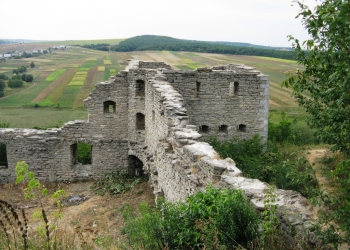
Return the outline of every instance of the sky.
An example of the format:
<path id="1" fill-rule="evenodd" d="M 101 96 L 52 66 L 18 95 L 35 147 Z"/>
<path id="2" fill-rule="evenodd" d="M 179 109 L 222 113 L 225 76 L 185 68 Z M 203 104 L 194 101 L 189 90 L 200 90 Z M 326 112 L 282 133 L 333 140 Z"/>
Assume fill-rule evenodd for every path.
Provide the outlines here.
<path id="1" fill-rule="evenodd" d="M 183 39 L 210 41 L 244 42 L 261 45 L 290 47 L 291 43 L 286 36 L 292 35 L 300 40 L 305 40 L 309 37 L 300 20 L 295 18 L 300 8 L 290 0 L 157 0 L 0 0 L 0 39 L 64 40 L 88 40 L 126 38 L 141 35 L 160 35 Z M 316 0 L 304 0 L 305 4 L 312 8 L 316 7 Z"/>

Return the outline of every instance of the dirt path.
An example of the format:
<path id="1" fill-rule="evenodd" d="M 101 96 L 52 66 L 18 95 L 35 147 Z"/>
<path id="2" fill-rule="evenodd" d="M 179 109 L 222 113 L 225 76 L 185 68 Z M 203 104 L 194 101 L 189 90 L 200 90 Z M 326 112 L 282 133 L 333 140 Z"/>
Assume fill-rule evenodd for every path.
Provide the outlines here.
<path id="1" fill-rule="evenodd" d="M 325 172 L 324 167 L 321 161 L 322 159 L 329 151 L 328 149 L 312 149 L 306 157 L 312 166 L 314 171 L 315 171 L 315 175 L 318 181 L 320 189 L 323 191 L 327 192 L 334 191 L 334 187 L 330 178 L 330 173 Z"/>

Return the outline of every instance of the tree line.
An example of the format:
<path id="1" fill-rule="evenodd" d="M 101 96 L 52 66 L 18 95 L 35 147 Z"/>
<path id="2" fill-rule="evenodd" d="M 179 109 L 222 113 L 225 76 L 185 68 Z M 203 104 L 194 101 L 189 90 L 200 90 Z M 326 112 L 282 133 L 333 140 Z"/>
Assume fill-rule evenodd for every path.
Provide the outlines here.
<path id="1" fill-rule="evenodd" d="M 98 50 L 105 51 L 109 51 L 110 49 L 110 44 L 104 43 L 99 43 L 97 44 L 86 44 L 81 46 L 81 47 L 86 48 Z"/>
<path id="2" fill-rule="evenodd" d="M 231 45 L 213 42 L 209 42 L 195 41 L 171 38 L 172 37 L 149 35 L 145 35 L 141 36 L 138 36 L 127 39 L 121 42 L 117 45 L 111 46 L 112 51 L 128 52 L 133 51 L 156 50 L 183 51 L 208 53 L 227 54 L 243 55 L 260 56 L 272 57 L 292 60 L 296 59 L 293 51 L 287 50 L 273 49 L 263 48 L 256 46 L 251 45 L 247 46 L 236 46 L 235 43 L 230 43 Z"/>

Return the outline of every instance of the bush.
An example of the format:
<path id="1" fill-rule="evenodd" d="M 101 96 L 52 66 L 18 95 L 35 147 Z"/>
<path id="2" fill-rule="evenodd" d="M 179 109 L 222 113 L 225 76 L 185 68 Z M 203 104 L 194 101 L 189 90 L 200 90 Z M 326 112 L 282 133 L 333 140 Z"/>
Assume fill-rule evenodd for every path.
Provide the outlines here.
<path id="1" fill-rule="evenodd" d="M 33 75 L 29 74 L 26 74 L 25 77 L 25 81 L 28 82 L 32 82 L 34 78 L 33 79 Z"/>
<path id="2" fill-rule="evenodd" d="M 12 88 L 16 88 L 24 86 L 23 85 L 23 80 L 21 79 L 11 79 L 10 81 L 9 79 L 8 86 L 8 87 Z"/>
<path id="3" fill-rule="evenodd" d="M 22 74 L 21 77 L 22 80 L 25 81 L 26 74 Z"/>
<path id="4" fill-rule="evenodd" d="M 124 205 L 121 211 L 125 222 L 125 225 L 122 231 L 127 237 L 132 248 L 137 249 L 232 249 L 238 246 L 246 246 L 258 236 L 258 227 L 260 218 L 248 199 L 243 195 L 242 191 L 229 189 L 218 189 L 208 186 L 205 193 L 200 192 L 193 196 L 187 197 L 187 203 L 167 203 L 162 200 L 158 202 L 157 207 L 151 207 L 144 203 L 141 204 L 139 208 L 140 215 L 138 218 L 130 205 Z"/>
<path id="5" fill-rule="evenodd" d="M 24 66 L 22 66 L 18 68 L 18 72 L 21 73 L 26 72 L 27 68 Z"/>
<path id="6" fill-rule="evenodd" d="M 0 79 L 4 80 L 8 80 L 8 76 L 7 76 L 4 74 L 0 74 Z"/>
<path id="7" fill-rule="evenodd" d="M 0 91 L 3 91 L 6 85 L 5 86 L 5 81 L 2 79 L 0 79 Z"/>
<path id="8" fill-rule="evenodd" d="M 276 146 L 276 143 L 269 141 L 268 150 L 264 152 L 260 136 L 256 136 L 251 139 L 239 141 L 238 139 L 233 139 L 225 141 L 220 141 L 215 138 L 210 138 L 206 141 L 212 145 L 215 150 L 219 153 L 222 158 L 231 157 L 236 163 L 238 168 L 242 171 L 244 176 L 249 178 L 258 179 L 283 189 L 291 189 L 298 192 L 307 197 L 312 197 L 317 194 L 318 190 L 317 182 L 312 167 L 307 160 L 304 153 L 301 151 L 297 151 L 289 152 L 290 145 L 286 144 L 287 151 L 281 147 Z"/>
<path id="9" fill-rule="evenodd" d="M 100 195 L 103 195 L 108 193 L 113 195 L 122 193 L 128 190 L 130 190 L 135 186 L 143 181 L 146 181 L 147 177 L 146 176 L 142 177 L 132 176 L 127 174 L 121 173 L 114 173 L 112 174 L 106 174 L 101 178 L 97 180 L 96 181 L 91 188 L 95 192 Z"/>
<path id="10" fill-rule="evenodd" d="M 79 143 L 77 144 L 77 148 L 78 162 L 79 162 L 83 164 L 90 164 L 92 163 L 92 159 L 91 152 L 92 148 L 90 144 L 84 143 Z"/>

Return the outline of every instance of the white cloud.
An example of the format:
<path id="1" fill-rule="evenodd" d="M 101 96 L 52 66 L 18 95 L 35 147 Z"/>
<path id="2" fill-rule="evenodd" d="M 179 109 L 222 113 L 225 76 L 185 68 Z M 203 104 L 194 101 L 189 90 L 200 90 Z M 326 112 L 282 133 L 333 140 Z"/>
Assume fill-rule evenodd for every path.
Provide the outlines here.
<path id="1" fill-rule="evenodd" d="M 307 35 L 302 26 L 300 20 L 294 20 L 298 10 L 297 6 L 291 7 L 292 1 L 288 0 L 181 0 L 174 1 L 154 0 L 87 0 L 81 1 L 73 0 L 16 0 L 0 0 L 0 38 L 14 38 L 56 40 L 66 40 L 116 38 L 125 38 L 137 35 L 148 34 L 166 35 L 178 38 L 199 40 L 247 42 L 257 44 L 276 46 L 291 46 L 286 37 L 289 33 L 306 40 Z M 305 2 L 314 6 L 315 1 L 309 0 Z"/>

